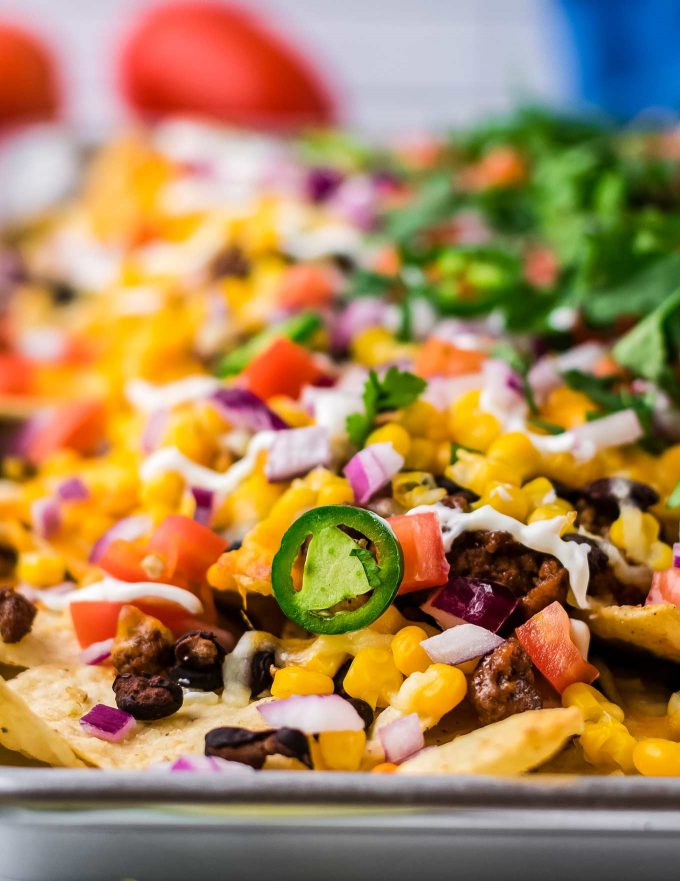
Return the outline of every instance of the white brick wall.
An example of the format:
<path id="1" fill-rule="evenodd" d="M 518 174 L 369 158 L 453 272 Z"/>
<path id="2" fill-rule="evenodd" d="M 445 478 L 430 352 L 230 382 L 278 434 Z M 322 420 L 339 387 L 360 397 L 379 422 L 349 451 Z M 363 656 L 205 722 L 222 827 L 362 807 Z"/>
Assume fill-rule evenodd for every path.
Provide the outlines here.
<path id="1" fill-rule="evenodd" d="M 548 0 L 250 0 L 243 3 L 286 30 L 323 63 L 344 94 L 349 123 L 375 134 L 462 122 L 486 112 L 505 108 L 521 97 L 559 98 L 566 90 L 559 74 L 558 49 Z M 115 41 L 133 12 L 148 4 L 151 0 L 0 0 L 0 15 L 22 21 L 43 31 L 60 55 L 66 87 L 70 96 L 69 116 L 79 126 L 93 133 L 108 129 L 122 114 L 115 100 L 113 61 Z"/>

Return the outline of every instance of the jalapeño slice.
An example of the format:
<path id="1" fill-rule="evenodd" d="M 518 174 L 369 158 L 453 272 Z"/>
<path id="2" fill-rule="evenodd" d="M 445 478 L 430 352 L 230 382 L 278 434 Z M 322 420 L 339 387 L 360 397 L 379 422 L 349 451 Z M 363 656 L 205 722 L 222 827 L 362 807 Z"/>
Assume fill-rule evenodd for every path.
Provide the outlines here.
<path id="1" fill-rule="evenodd" d="M 288 618 L 310 632 L 318 634 L 339 634 L 363 628 L 378 618 L 394 599 L 403 575 L 403 555 L 392 528 L 384 519 L 367 510 L 344 505 L 317 507 L 301 515 L 286 531 L 272 563 L 272 583 L 274 595 L 279 605 Z M 292 575 L 301 547 L 310 535 L 300 590 L 296 589 Z M 358 544 L 341 526 L 360 534 L 372 545 L 374 553 Z M 370 592 L 370 596 L 357 608 L 335 608 Z"/>

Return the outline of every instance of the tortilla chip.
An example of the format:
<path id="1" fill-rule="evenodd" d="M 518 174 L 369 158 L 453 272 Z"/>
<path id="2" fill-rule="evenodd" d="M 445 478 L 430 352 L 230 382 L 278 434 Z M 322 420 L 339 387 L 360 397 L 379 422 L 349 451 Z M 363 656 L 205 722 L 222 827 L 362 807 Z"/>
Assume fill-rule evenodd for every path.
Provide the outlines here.
<path id="1" fill-rule="evenodd" d="M 16 643 L 7 643 L 0 641 L 0 664 L 26 668 L 30 668 L 46 664 L 68 664 L 77 662 L 80 652 L 80 648 L 68 618 L 63 614 L 39 610 L 36 616 L 30 633 Z"/>
<path id="2" fill-rule="evenodd" d="M 80 718 L 97 703 L 116 706 L 111 686 L 115 673 L 110 668 L 102 667 L 48 665 L 25 671 L 9 682 L 0 681 L 0 744 L 53 765 L 73 767 L 84 763 L 104 769 L 142 769 L 154 763 L 171 760 L 183 754 L 203 754 L 204 736 L 209 730 L 223 725 L 245 727 L 255 730 L 267 727 L 255 703 L 241 709 L 228 708 L 221 700 L 215 704 L 187 704 L 177 713 L 165 719 L 149 723 L 139 722 L 129 737 L 122 743 L 114 744 L 84 733 L 79 723 Z"/>
<path id="3" fill-rule="evenodd" d="M 583 729 L 583 716 L 576 707 L 526 711 L 456 738 L 447 744 L 425 750 L 399 767 L 398 773 L 413 774 L 491 774 L 504 776 L 521 774 L 543 764 L 560 750 L 570 738 L 581 733 Z"/>
<path id="4" fill-rule="evenodd" d="M 583 616 L 595 635 L 603 639 L 635 647 L 651 653 L 658 657 L 680 663 L 680 607 L 666 603 L 646 606 L 622 606 L 594 604 L 592 608 L 583 612 Z"/>

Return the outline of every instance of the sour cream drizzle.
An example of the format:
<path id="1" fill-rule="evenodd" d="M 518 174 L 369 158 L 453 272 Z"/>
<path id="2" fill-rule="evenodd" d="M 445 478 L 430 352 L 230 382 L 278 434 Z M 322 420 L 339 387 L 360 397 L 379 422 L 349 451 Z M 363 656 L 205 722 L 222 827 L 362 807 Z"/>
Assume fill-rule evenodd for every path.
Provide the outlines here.
<path id="1" fill-rule="evenodd" d="M 58 595 L 51 596 L 45 603 L 49 608 L 57 611 L 66 609 L 72 602 L 130 602 L 143 598 L 153 598 L 175 603 L 194 615 L 203 613 L 203 606 L 199 599 L 191 592 L 173 585 L 153 582 L 125 582 L 107 576 L 100 581 L 79 589 Z M 42 595 L 39 600 L 44 601 Z"/>
<path id="2" fill-rule="evenodd" d="M 428 512 L 433 512 L 437 515 L 442 531 L 444 546 L 448 553 L 455 539 L 465 532 L 482 530 L 507 532 L 519 543 L 533 550 L 553 556 L 568 570 L 571 588 L 577 607 L 588 608 L 587 592 L 589 577 L 588 557 L 589 549 L 587 545 L 563 541 L 560 534 L 565 518 L 561 517 L 525 524 L 486 505 L 470 513 L 466 513 L 438 504 L 433 506 L 420 506 L 408 511 L 409 515 Z"/>
<path id="3" fill-rule="evenodd" d="M 163 385 L 155 385 L 140 379 L 134 379 L 128 382 L 125 388 L 126 399 L 138 410 L 150 413 L 158 410 L 169 409 L 181 404 L 204 399 L 221 387 L 221 383 L 215 378 L 201 375 L 194 375 Z"/>
<path id="4" fill-rule="evenodd" d="M 196 463 L 188 458 L 175 447 L 165 447 L 151 454 L 140 466 L 140 475 L 143 481 L 147 481 L 165 473 L 172 472 L 179 473 L 190 487 L 205 489 L 225 495 L 234 491 L 246 477 L 250 475 L 256 466 L 258 455 L 263 451 L 269 449 L 276 437 L 276 431 L 262 431 L 253 436 L 248 446 L 246 455 L 224 472 L 218 472 Z"/>

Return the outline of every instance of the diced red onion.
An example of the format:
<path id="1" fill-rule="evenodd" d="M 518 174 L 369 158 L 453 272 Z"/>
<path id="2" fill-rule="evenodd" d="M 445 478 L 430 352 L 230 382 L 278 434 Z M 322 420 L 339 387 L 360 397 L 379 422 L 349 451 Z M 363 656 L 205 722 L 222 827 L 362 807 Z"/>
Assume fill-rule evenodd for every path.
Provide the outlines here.
<path id="1" fill-rule="evenodd" d="M 680 568 L 680 542 L 676 542 L 673 546 L 673 567 Z"/>
<path id="2" fill-rule="evenodd" d="M 376 189 L 370 177 L 362 175 L 349 178 L 340 184 L 327 203 L 329 209 L 343 218 L 362 231 L 369 231 L 374 228 L 376 221 L 376 210 L 377 194 Z"/>
<path id="3" fill-rule="evenodd" d="M 314 734 L 326 731 L 358 731 L 364 729 L 364 723 L 353 705 L 336 693 L 326 695 L 296 695 L 289 698 L 271 701 L 258 705 L 258 710 L 267 723 L 275 727 L 289 727 L 296 728 L 307 734 Z"/>
<path id="4" fill-rule="evenodd" d="M 86 714 L 80 720 L 80 725 L 85 732 L 100 739 L 115 743 L 121 742 L 135 727 L 136 722 L 133 716 L 121 710 L 101 704 L 97 704 Z"/>
<path id="5" fill-rule="evenodd" d="M 453 401 L 467 392 L 479 389 L 483 386 L 483 377 L 481 373 L 472 373 L 457 377 L 433 377 L 428 380 L 427 386 L 420 399 L 426 401 L 439 410 L 447 410 Z"/>
<path id="6" fill-rule="evenodd" d="M 330 440 L 328 430 L 320 426 L 310 426 L 301 428 L 285 430 L 278 432 L 269 451 L 265 471 L 268 481 L 273 482 L 285 481 L 297 476 L 305 474 L 315 467 L 328 465 L 331 458 Z"/>
<path id="7" fill-rule="evenodd" d="M 489 359 L 484 364 L 482 370 L 484 382 L 480 403 L 484 408 L 492 412 L 499 411 L 509 416 L 513 414 L 522 415 L 527 411 L 527 406 L 523 391 L 523 382 L 520 376 L 503 361 L 499 359 Z"/>
<path id="8" fill-rule="evenodd" d="M 577 426 L 570 431 L 573 438 L 573 452 L 575 457 L 589 457 L 595 454 L 598 450 L 633 443 L 641 438 L 644 433 L 634 409 L 627 409 Z"/>
<path id="9" fill-rule="evenodd" d="M 289 428 L 288 424 L 275 413 L 256 395 L 249 390 L 234 387 L 220 389 L 211 395 L 210 400 L 227 421 L 237 428 L 246 428 L 256 432 L 267 430 L 283 430 Z"/>
<path id="10" fill-rule="evenodd" d="M 331 324 L 330 335 L 330 340 L 333 351 L 341 353 L 347 351 L 352 340 L 360 333 L 368 328 L 384 326 L 390 305 L 382 299 L 371 297 L 362 297 L 354 300 L 341 312 L 334 319 Z"/>
<path id="11" fill-rule="evenodd" d="M 65 501 L 74 501 L 87 499 L 90 495 L 89 490 L 81 479 L 77 477 L 73 477 L 62 482 L 57 489 L 57 495 L 60 500 Z"/>
<path id="12" fill-rule="evenodd" d="M 133 541 L 143 536 L 149 532 L 153 525 L 151 518 L 145 515 L 135 515 L 122 519 L 103 534 L 95 543 L 90 554 L 89 561 L 95 563 L 99 561 L 106 549 L 113 541 L 120 540 Z"/>
<path id="13" fill-rule="evenodd" d="M 238 762 L 226 760 L 215 756 L 193 755 L 183 755 L 168 763 L 160 763 L 152 767 L 173 773 L 178 772 L 209 773 L 251 773 L 255 771 L 251 766 Z"/>
<path id="14" fill-rule="evenodd" d="M 462 619 L 456 616 L 437 608 L 432 605 L 432 600 L 438 591 L 434 591 L 425 602 L 421 604 L 420 609 L 435 620 L 441 628 L 445 630 L 456 626 L 465 623 Z"/>
<path id="15" fill-rule="evenodd" d="M 342 471 L 349 481 L 354 493 L 356 502 L 361 505 L 366 502 L 389 482 L 394 475 L 400 471 L 404 464 L 404 458 L 394 448 L 390 442 L 369 445 L 352 457 Z"/>
<path id="16" fill-rule="evenodd" d="M 50 539 L 58 532 L 61 527 L 61 514 L 59 503 L 51 497 L 37 499 L 32 502 L 30 507 L 32 527 L 38 536 L 45 539 Z"/>
<path id="17" fill-rule="evenodd" d="M 420 642 L 422 647 L 434 663 L 444 663 L 454 665 L 488 654 L 504 642 L 504 639 L 487 629 L 470 623 L 464 623 Z"/>
<path id="18" fill-rule="evenodd" d="M 113 637 L 102 641 L 93 643 L 82 650 L 79 656 L 81 663 L 94 666 L 102 664 L 110 658 L 112 652 L 114 640 Z"/>
<path id="19" fill-rule="evenodd" d="M 425 744 L 422 730 L 418 715 L 414 713 L 395 720 L 379 729 L 378 733 L 387 761 L 398 764 L 423 748 Z"/>
<path id="20" fill-rule="evenodd" d="M 211 523 L 214 498 L 214 492 L 210 490 L 200 487 L 191 487 L 191 492 L 194 498 L 196 504 L 193 519 L 200 524 L 208 526 Z"/>
<path id="21" fill-rule="evenodd" d="M 501 584 L 476 578 L 453 575 L 449 579 L 448 583 L 436 591 L 429 600 L 430 607 L 448 614 L 496 633 L 507 620 L 517 607 L 518 601 L 509 589 Z"/>
<path id="22" fill-rule="evenodd" d="M 541 358 L 533 365 L 528 374 L 529 381 L 536 398 L 540 401 L 544 400 L 552 390 L 563 384 L 561 373 L 570 369 L 576 369 L 586 372 L 590 372 L 606 351 L 602 345 L 592 342 L 588 342 L 573 348 L 557 356 L 548 355 Z"/>
<path id="23" fill-rule="evenodd" d="M 342 182 L 343 178 L 343 174 L 338 170 L 330 167 L 318 167 L 310 169 L 304 181 L 304 188 L 307 198 L 314 202 L 318 203 L 326 201 L 337 189 Z"/>
<path id="24" fill-rule="evenodd" d="M 161 409 L 153 411 L 148 418 L 141 437 L 141 451 L 147 454 L 153 452 L 160 444 L 168 423 L 168 411 Z"/>

